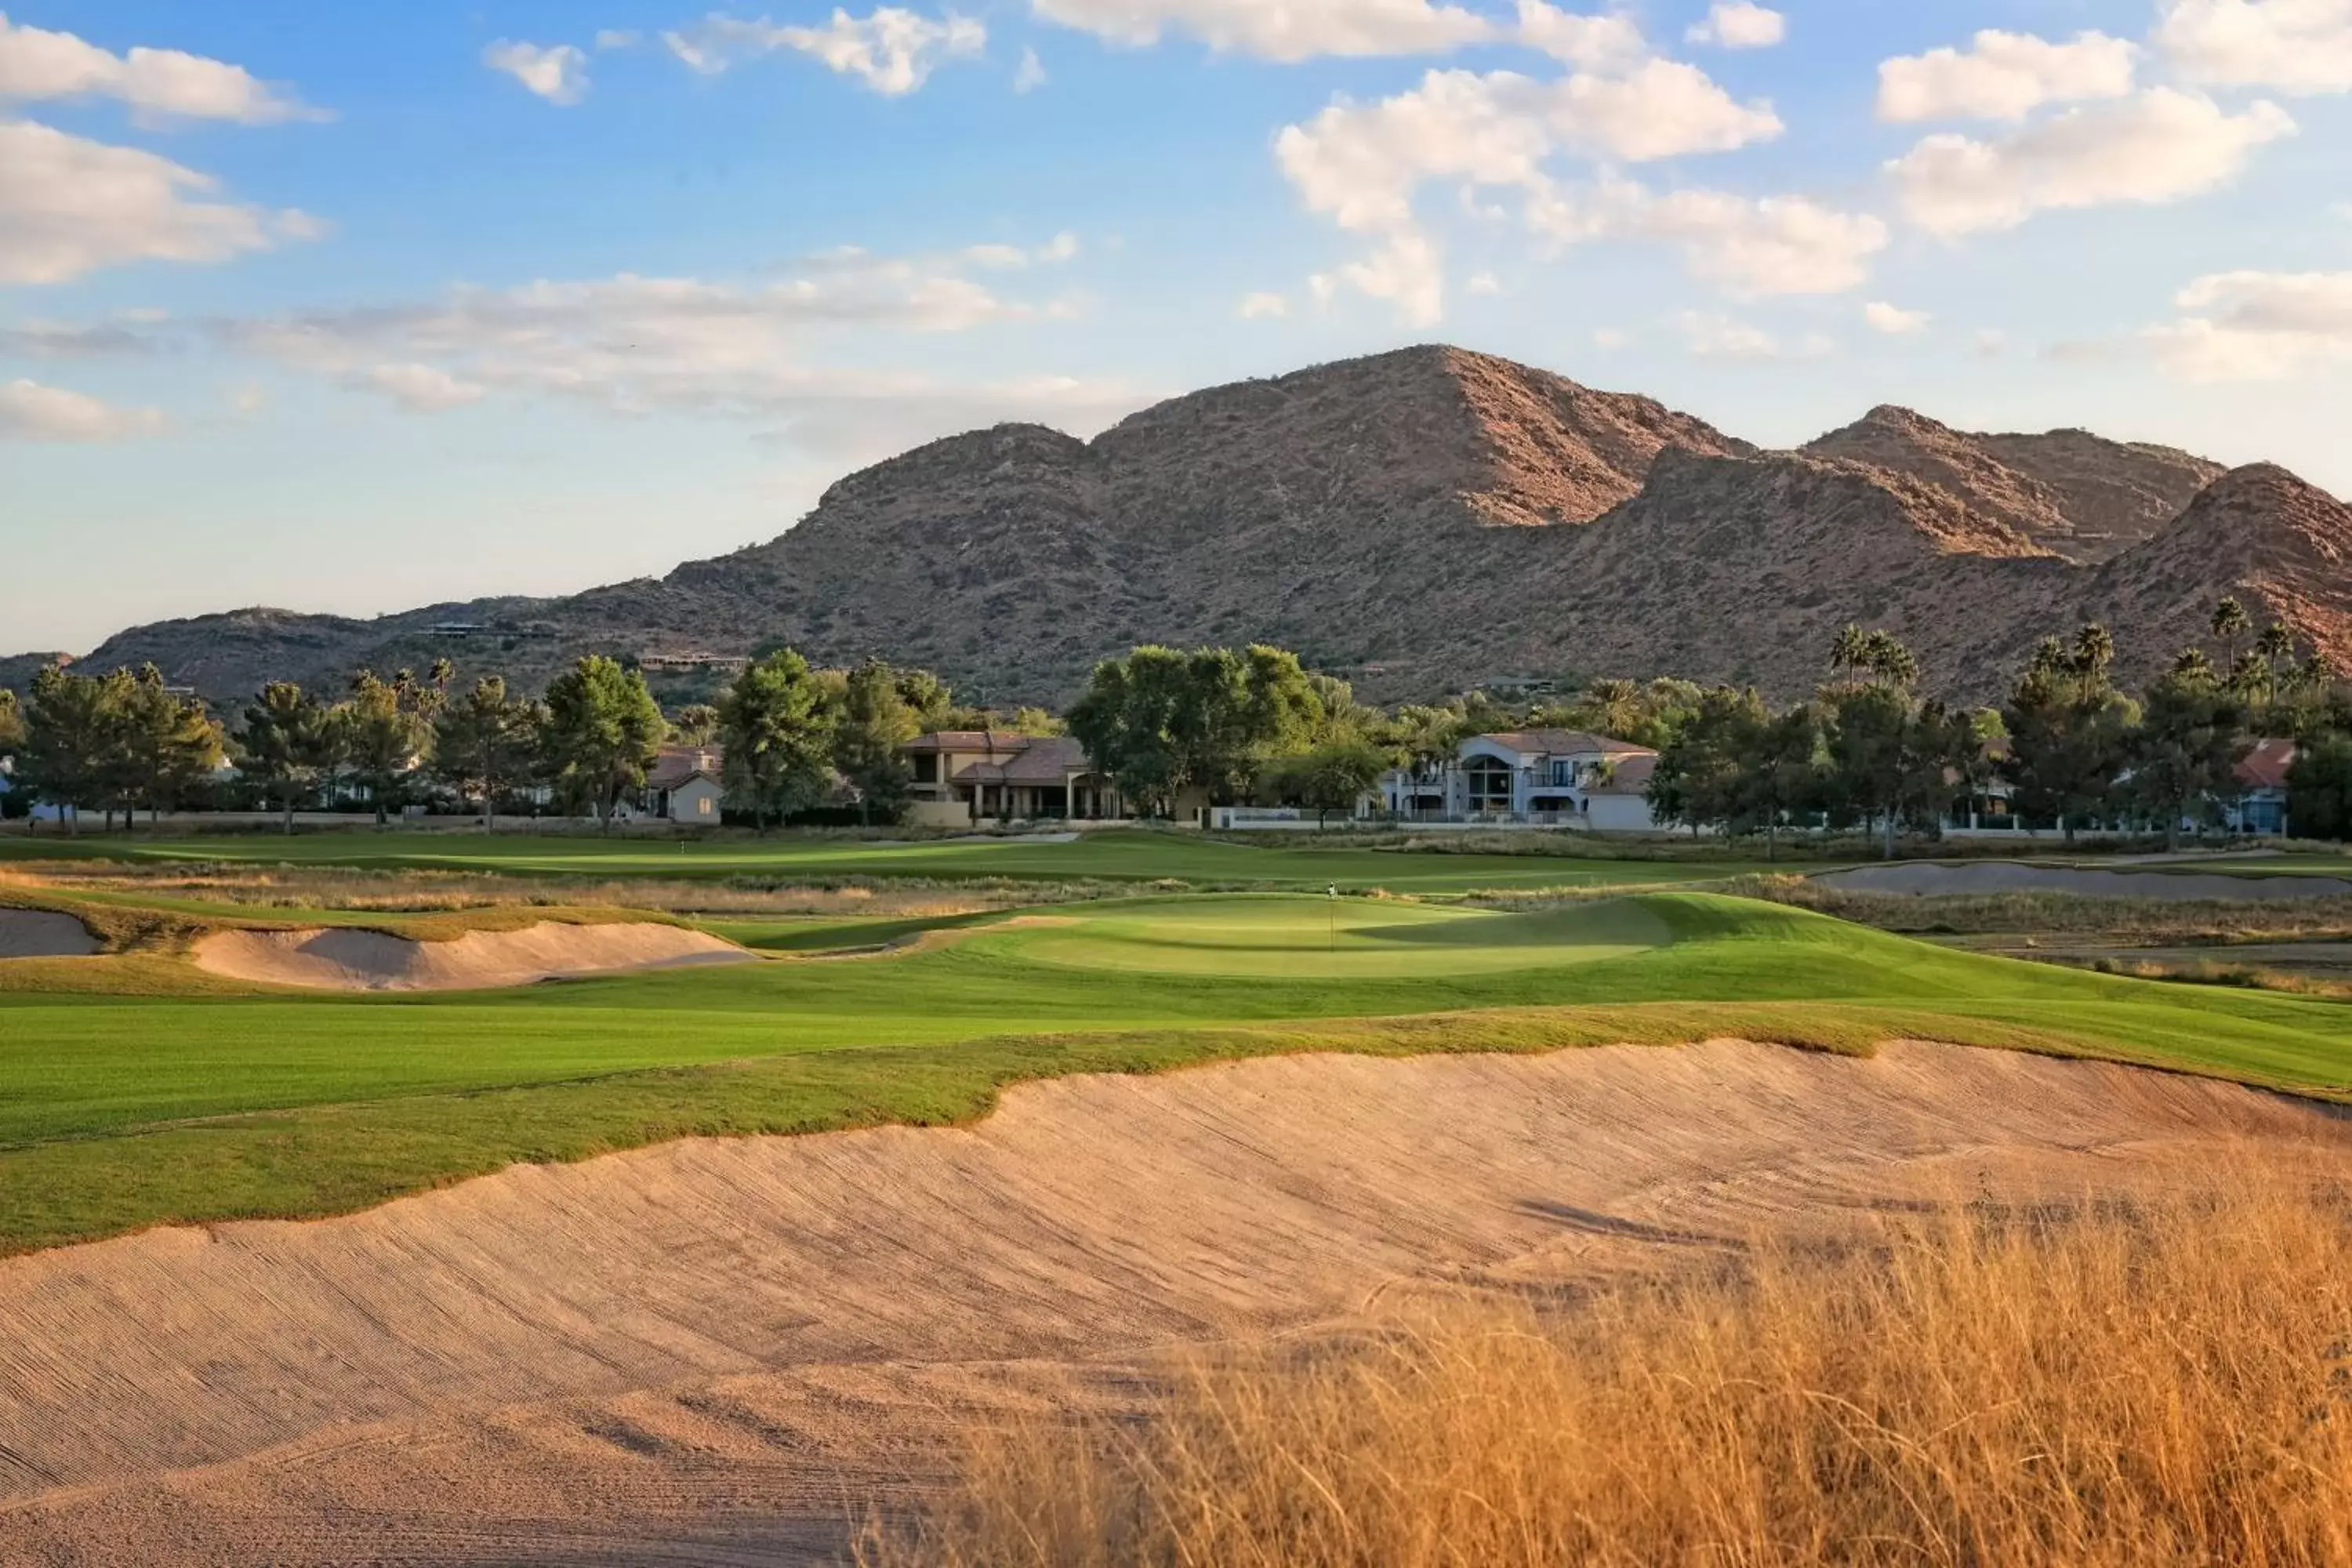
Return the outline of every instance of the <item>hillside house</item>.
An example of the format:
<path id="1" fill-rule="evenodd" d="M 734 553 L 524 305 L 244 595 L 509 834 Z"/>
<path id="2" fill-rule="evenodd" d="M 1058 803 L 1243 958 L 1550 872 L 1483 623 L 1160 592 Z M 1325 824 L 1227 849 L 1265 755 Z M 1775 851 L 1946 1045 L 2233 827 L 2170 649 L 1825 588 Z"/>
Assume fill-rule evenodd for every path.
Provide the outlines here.
<path id="1" fill-rule="evenodd" d="M 665 746 L 648 773 L 637 805 L 637 816 L 688 825 L 716 826 L 720 824 L 723 807 L 722 753 L 717 747 Z"/>
<path id="2" fill-rule="evenodd" d="M 939 827 L 966 826 L 993 820 L 1112 821 L 1132 815 L 1115 784 L 1094 770 L 1080 743 L 1068 737 L 1031 737 L 994 730 L 927 733 L 908 743 L 901 752 L 913 774 L 911 824 Z"/>
<path id="3" fill-rule="evenodd" d="M 2235 770 L 2243 793 L 2221 806 L 2224 825 L 2231 832 L 2253 837 L 2284 837 L 2289 833 L 2288 779 L 2299 750 L 2292 739 L 2268 738 L 2258 741 Z"/>
<path id="4" fill-rule="evenodd" d="M 1507 826 L 1561 826 L 1615 832 L 1656 831 L 1644 792 L 1658 760 L 1654 750 L 1580 731 L 1538 730 L 1476 736 L 1463 742 L 1454 758 L 1389 773 L 1380 784 L 1382 808 L 1390 817 L 1407 822 Z"/>

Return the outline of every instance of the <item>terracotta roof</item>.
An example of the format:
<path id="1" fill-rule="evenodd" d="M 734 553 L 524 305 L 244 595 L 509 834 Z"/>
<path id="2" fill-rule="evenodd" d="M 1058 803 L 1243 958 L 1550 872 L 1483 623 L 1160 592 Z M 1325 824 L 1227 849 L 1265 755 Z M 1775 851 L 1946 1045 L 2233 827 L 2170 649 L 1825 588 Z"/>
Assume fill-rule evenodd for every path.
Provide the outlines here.
<path id="1" fill-rule="evenodd" d="M 1475 738 L 1492 742 L 1522 753 L 1558 756 L 1579 754 L 1617 755 L 1643 752 L 1646 749 L 1631 743 L 1589 732 L 1552 729 L 1488 734 Z"/>
<path id="2" fill-rule="evenodd" d="M 1657 753 L 1649 751 L 1623 756 L 1615 765 L 1607 781 L 1592 787 L 1587 794 L 1600 795 L 1636 795 L 1643 794 L 1654 773 L 1659 761 Z"/>
<path id="3" fill-rule="evenodd" d="M 2297 755 L 2297 744 L 2291 739 L 2272 738 L 2258 741 L 2250 753 L 2237 765 L 2236 775 L 2241 783 L 2252 789 L 2285 789 L 2289 772 Z"/>

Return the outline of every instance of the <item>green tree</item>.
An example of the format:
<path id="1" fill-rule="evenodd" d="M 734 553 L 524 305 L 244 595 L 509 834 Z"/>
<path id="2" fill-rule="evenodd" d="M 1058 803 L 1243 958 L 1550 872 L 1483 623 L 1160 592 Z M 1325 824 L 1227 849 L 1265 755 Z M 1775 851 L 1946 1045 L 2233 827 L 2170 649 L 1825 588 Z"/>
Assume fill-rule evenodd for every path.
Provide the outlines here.
<path id="1" fill-rule="evenodd" d="M 2052 817 L 2061 821 L 2071 844 L 2084 818 L 2104 814 L 2125 761 L 2137 710 L 2111 684 L 2114 642 L 2105 627 L 2095 623 L 2081 629 L 2070 648 L 2054 638 L 2045 639 L 2000 713 L 2009 743 L 2000 770 L 2011 787 L 2016 809 L 2031 818 Z"/>
<path id="2" fill-rule="evenodd" d="M 242 769 L 262 785 L 265 798 L 275 797 L 283 805 L 283 832 L 292 835 L 298 801 L 313 788 L 335 760 L 336 731 L 328 711 L 294 682 L 274 682 L 266 687 L 256 702 L 246 709 L 240 742 Z"/>
<path id="3" fill-rule="evenodd" d="M 1880 826 L 1885 858 L 1894 858 L 1897 830 L 1905 821 L 1927 822 L 1950 791 L 1950 778 L 1978 743 L 1969 715 L 1949 711 L 1941 703 L 1920 703 L 1906 687 L 1892 680 L 1836 690 L 1829 699 L 1826 732 L 1829 794 L 1862 820 Z"/>
<path id="4" fill-rule="evenodd" d="M 406 777 L 428 758 L 441 694 L 434 687 L 419 683 L 411 670 L 402 669 L 388 682 L 370 670 L 361 670 L 352 679 L 349 698 L 333 710 L 341 755 L 367 786 L 378 827 L 385 826 Z"/>
<path id="5" fill-rule="evenodd" d="M 901 668 L 897 671 L 899 698 L 916 716 L 919 732 L 929 732 L 950 727 L 946 721 L 954 706 L 952 690 L 933 671 L 919 668 Z"/>
<path id="6" fill-rule="evenodd" d="M 61 808 L 70 833 L 79 834 L 79 809 L 100 804 L 104 797 L 109 757 L 116 729 L 110 711 L 110 689 L 103 680 L 49 666 L 37 672 L 31 686 L 31 700 L 24 715 L 25 739 L 17 753 L 16 780 L 37 798 Z"/>
<path id="7" fill-rule="evenodd" d="M 681 709 L 670 724 L 670 739 L 677 744 L 691 747 L 705 747 L 714 744 L 719 738 L 720 718 L 718 708 L 713 704 L 698 703 Z"/>
<path id="8" fill-rule="evenodd" d="M 1186 656 L 1162 647 L 1139 647 L 1122 658 L 1103 661 L 1096 667 L 1087 690 L 1069 711 L 1069 726 L 1095 767 L 1116 782 L 1121 793 L 1152 815 L 1166 816 L 1187 782 L 1187 760 L 1179 736 L 1180 716 L 1190 679 Z"/>
<path id="9" fill-rule="evenodd" d="M 1244 650 L 1204 648 L 1187 653 L 1159 647 L 1136 647 L 1127 658 L 1098 664 L 1087 690 L 1069 713 L 1069 727 L 1096 765 L 1114 779 L 1126 795 L 1164 814 L 1187 788 L 1200 788 L 1216 804 L 1249 798 L 1261 768 L 1276 758 L 1297 753 L 1312 746 L 1328 719 L 1315 684 L 1293 653 L 1260 645 Z"/>
<path id="10" fill-rule="evenodd" d="M 2184 661 L 2151 686 L 2144 696 L 2141 723 L 2132 735 L 2128 756 L 2130 796 L 2151 816 L 2162 820 L 2168 848 L 2179 848 L 2180 823 L 2194 811 L 2202 816 L 2212 803 L 2235 793 L 2235 771 L 2249 748 L 2245 729 L 2246 710 L 2241 698 L 2216 679 L 2209 661 Z"/>
<path id="11" fill-rule="evenodd" d="M 2222 644 L 2223 653 L 2220 667 L 2225 669 L 2234 668 L 2237 659 L 2237 642 L 2250 629 L 2251 622 L 2248 614 L 2241 601 L 2234 596 L 2226 596 L 2219 602 L 2209 622 L 2209 628 L 2213 637 Z"/>
<path id="12" fill-rule="evenodd" d="M 2334 732 L 2301 748 L 2288 775 L 2288 818 L 2293 830 L 2298 837 L 2342 841 L 2352 839 L 2352 736 Z"/>
<path id="13" fill-rule="evenodd" d="M 548 771 L 572 799 L 593 804 L 603 829 L 608 831 L 614 813 L 625 791 L 642 786 L 667 731 L 667 723 L 640 671 L 604 656 L 586 656 L 551 681 L 546 692 L 541 758 Z"/>
<path id="14" fill-rule="evenodd" d="M 1307 751 L 1276 760 L 1268 766 L 1263 786 L 1285 802 L 1317 811 L 1318 829 L 1333 813 L 1352 815 L 1360 798 L 1374 787 L 1391 764 L 1391 759 L 1380 749 L 1360 737 L 1344 736 L 1324 742 Z"/>
<path id="15" fill-rule="evenodd" d="M 226 756 L 226 735 L 200 700 L 173 694 L 166 688 L 161 671 L 150 663 L 133 677 L 120 672 L 110 678 L 110 716 L 115 733 L 109 758 L 115 790 L 129 826 L 135 807 L 144 804 L 152 815 L 182 805 L 206 783 Z"/>
<path id="16" fill-rule="evenodd" d="M 1811 706 L 1801 705 L 1768 719 L 1753 731 L 1753 752 L 1739 789 L 1738 817 L 1751 824 L 1760 823 L 1767 836 L 1768 860 L 1777 858 L 1777 837 L 1780 826 L 1792 816 L 1815 808 L 1822 801 L 1823 784 L 1821 730 L 1818 716 Z"/>
<path id="17" fill-rule="evenodd" d="M 1848 623 L 1835 635 L 1830 653 L 1830 666 L 1833 678 L 1842 677 L 1852 679 L 1859 676 L 1867 667 L 1871 647 L 1870 636 L 1859 624 Z"/>
<path id="18" fill-rule="evenodd" d="M 539 740 L 538 712 L 531 704 L 510 696 L 503 678 L 491 676 L 478 679 L 467 693 L 445 703 L 434 721 L 433 772 L 463 797 L 481 800 L 485 831 L 494 830 L 498 800 L 530 777 Z"/>
<path id="19" fill-rule="evenodd" d="M 1749 776 L 1761 753 L 1763 734 L 1772 719 L 1760 696 L 1753 690 L 1722 687 L 1706 692 L 1690 719 L 1662 751 L 1645 792 L 1654 816 L 1660 822 L 1738 832 L 1751 805 L 1752 789 Z"/>
<path id="20" fill-rule="evenodd" d="M 735 681 L 719 704 L 726 783 L 730 796 L 753 812 L 757 825 L 763 833 L 771 816 L 782 819 L 823 801 L 830 785 L 834 734 L 839 712 L 818 675 L 799 653 L 785 647 L 751 665 Z"/>
<path id="21" fill-rule="evenodd" d="M 25 731 L 17 693 L 13 689 L 0 688 L 0 755 L 6 755 L 25 739 Z"/>
<path id="22" fill-rule="evenodd" d="M 902 694 L 898 672 L 887 664 L 870 660 L 849 671 L 833 735 L 833 764 L 857 794 L 862 821 L 896 822 L 904 813 L 912 789 L 912 772 L 900 749 L 919 732 L 919 718 Z"/>

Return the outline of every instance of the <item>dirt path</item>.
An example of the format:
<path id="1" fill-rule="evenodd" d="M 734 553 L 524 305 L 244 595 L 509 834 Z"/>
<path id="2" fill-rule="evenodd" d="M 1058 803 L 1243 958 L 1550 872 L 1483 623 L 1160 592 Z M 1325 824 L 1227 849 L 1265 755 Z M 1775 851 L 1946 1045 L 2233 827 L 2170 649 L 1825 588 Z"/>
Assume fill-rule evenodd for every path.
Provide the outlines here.
<path id="1" fill-rule="evenodd" d="M 774 1563 L 824 1560 L 868 1507 L 901 1508 L 940 1478 L 960 1426 L 1076 1400 L 1119 1406 L 1142 1397 L 1137 1372 L 1167 1346 L 1344 1321 L 1428 1289 L 1581 1279 L 1769 1226 L 1841 1225 L 1885 1199 L 2198 1181 L 2231 1151 L 2352 1152 L 2352 1125 L 2322 1108 L 2187 1078 L 1949 1047 L 1897 1045 L 1867 1063 L 1725 1041 L 1680 1050 L 1613 1047 L 1538 1058 L 1276 1058 L 1148 1079 L 1093 1078 L 1019 1088 L 979 1127 L 676 1144 L 565 1167 L 526 1167 L 342 1220 L 167 1231 L 0 1263 L 0 1560 L 72 1564 Z"/>
<path id="2" fill-rule="evenodd" d="M 47 911 L 0 908 L 0 959 L 39 957 L 79 957 L 97 953 L 100 946 L 81 921 L 68 915 Z"/>
<path id="3" fill-rule="evenodd" d="M 1813 879 L 1824 886 L 1847 891 L 1931 895 L 2047 891 L 2101 897 L 2149 899 L 2171 901 L 2293 900 L 2352 895 L 2352 880 L 2326 876 L 2120 871 L 2036 866 L 2014 862 L 1990 861 L 1958 865 L 1916 863 L 1863 868 L 1821 875 Z"/>
<path id="4" fill-rule="evenodd" d="M 709 933 L 656 923 L 572 924 L 547 922 L 512 932 L 473 931 L 447 942 L 419 942 L 379 931 L 353 929 L 220 931 L 197 942 L 193 955 L 198 967 L 216 974 L 245 981 L 320 989 L 378 991 L 435 991 L 500 988 L 551 979 L 718 963 L 758 962 L 756 955 Z"/>

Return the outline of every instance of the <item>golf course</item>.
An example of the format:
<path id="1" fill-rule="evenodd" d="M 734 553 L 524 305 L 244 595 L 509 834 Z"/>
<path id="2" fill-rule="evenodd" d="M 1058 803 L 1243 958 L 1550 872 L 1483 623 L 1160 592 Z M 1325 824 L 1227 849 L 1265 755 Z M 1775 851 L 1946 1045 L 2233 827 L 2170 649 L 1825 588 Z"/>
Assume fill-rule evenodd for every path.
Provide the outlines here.
<path id="1" fill-rule="evenodd" d="M 1790 908 L 1684 888 L 1755 868 L 1727 862 L 1253 847 L 1146 833 L 1072 842 L 968 841 L 897 846 L 825 839 L 688 845 L 389 834 L 169 840 L 17 840 L 0 903 L 82 921 L 98 952 L 0 962 L 0 1249 L 25 1250 L 174 1223 L 338 1214 L 520 1162 L 562 1162 L 681 1137 L 970 1121 L 1020 1080 L 1308 1051 L 1407 1055 L 1746 1038 L 1858 1055 L 1901 1037 L 2111 1058 L 2330 1097 L 2352 1094 L 2352 1008 L 2329 999 L 2121 978 L 1963 952 Z M 341 866 L 392 883 L 458 871 L 533 879 L 709 876 L 1034 879 L 1093 889 L 1078 901 L 867 919 L 695 914 L 541 904 L 414 912 L 227 904 L 159 882 L 42 880 L 102 857 L 120 866 Z M 726 964 L 514 972 L 575 978 L 484 989 L 375 991 L 208 961 L 224 939 L 299 947 L 309 933 L 361 928 L 422 946 L 649 921 Z"/>

